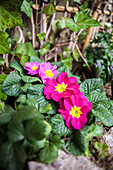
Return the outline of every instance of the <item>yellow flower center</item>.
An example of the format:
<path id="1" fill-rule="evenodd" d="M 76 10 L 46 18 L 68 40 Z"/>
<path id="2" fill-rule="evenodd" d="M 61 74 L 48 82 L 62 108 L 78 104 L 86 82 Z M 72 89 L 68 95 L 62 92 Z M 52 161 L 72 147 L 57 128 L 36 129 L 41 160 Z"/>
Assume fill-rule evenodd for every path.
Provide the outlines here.
<path id="1" fill-rule="evenodd" d="M 39 68 L 36 66 L 32 66 L 31 68 L 33 71 Z"/>
<path id="2" fill-rule="evenodd" d="M 70 116 L 71 114 L 74 119 L 74 117 L 78 118 L 81 116 L 79 115 L 83 113 L 79 110 L 82 108 L 74 106 L 73 108 L 72 106 L 72 110 L 69 112 Z"/>
<path id="3" fill-rule="evenodd" d="M 51 70 L 46 70 L 45 72 L 46 76 L 51 77 L 55 76 L 54 75 L 54 72 L 53 74 Z"/>
<path id="4" fill-rule="evenodd" d="M 57 88 L 54 90 L 60 92 L 58 93 L 63 93 L 61 92 L 66 91 L 67 84 L 65 85 L 63 81 L 62 84 L 56 84 L 58 85 L 54 87 Z"/>

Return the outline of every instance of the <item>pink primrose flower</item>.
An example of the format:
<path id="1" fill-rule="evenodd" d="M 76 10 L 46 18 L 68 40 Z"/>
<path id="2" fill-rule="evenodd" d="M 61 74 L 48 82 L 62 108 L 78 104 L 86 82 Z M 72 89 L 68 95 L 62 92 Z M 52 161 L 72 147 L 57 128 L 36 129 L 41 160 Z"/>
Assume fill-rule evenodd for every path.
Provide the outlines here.
<path id="1" fill-rule="evenodd" d="M 77 95 L 73 95 L 69 98 L 67 98 L 61 99 L 59 103 L 60 103 L 60 107 L 58 111 L 59 111 L 63 118 L 66 122 L 66 126 L 70 129 L 74 128 L 78 130 L 85 126 L 86 122 L 87 122 L 87 118 L 86 116 L 90 111 L 92 108 L 92 103 L 87 101 L 89 100 L 84 96 L 82 92 L 81 92 Z"/>
<path id="2" fill-rule="evenodd" d="M 51 80 L 58 74 L 60 73 L 56 70 L 57 68 L 57 66 L 56 65 L 52 66 L 49 62 L 45 62 L 40 65 L 39 75 L 41 78 L 44 84 L 47 80 Z"/>
<path id="3" fill-rule="evenodd" d="M 24 69 L 28 70 L 28 74 L 34 75 L 39 73 L 40 64 L 37 62 L 26 62 L 25 65 Z"/>
<path id="4" fill-rule="evenodd" d="M 45 82 L 46 87 L 44 87 L 44 95 L 46 95 L 46 98 L 49 99 L 53 99 L 53 100 L 58 102 L 61 98 L 68 97 L 74 94 L 80 93 L 79 86 L 80 85 L 76 83 L 77 81 L 77 79 L 73 77 L 71 77 L 69 78 L 67 73 L 63 72 L 64 73 L 59 74 L 57 78 L 56 79 L 48 80 Z"/>

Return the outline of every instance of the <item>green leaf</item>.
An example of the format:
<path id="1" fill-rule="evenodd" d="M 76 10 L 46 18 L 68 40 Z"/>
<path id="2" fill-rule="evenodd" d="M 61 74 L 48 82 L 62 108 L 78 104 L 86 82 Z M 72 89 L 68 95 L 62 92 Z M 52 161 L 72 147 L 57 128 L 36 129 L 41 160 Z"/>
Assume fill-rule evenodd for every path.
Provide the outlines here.
<path id="1" fill-rule="evenodd" d="M 44 7 L 43 8 L 40 13 L 45 14 L 47 15 L 45 16 L 51 16 L 54 12 L 55 14 L 55 6 L 52 4 L 50 4 Z"/>
<path id="2" fill-rule="evenodd" d="M 30 83 L 37 82 L 37 81 L 41 83 L 43 82 L 38 78 L 36 77 L 27 76 L 23 76 L 22 79 L 25 83 Z"/>
<path id="3" fill-rule="evenodd" d="M 37 35 L 37 36 L 39 40 L 39 41 L 43 41 L 46 34 L 43 32 L 38 34 Z"/>
<path id="4" fill-rule="evenodd" d="M 6 124 L 11 120 L 13 113 L 13 111 L 9 111 L 11 110 L 7 111 L 9 110 L 5 111 L 0 111 L 0 125 L 5 124 Z"/>
<path id="5" fill-rule="evenodd" d="M 24 165 L 26 158 L 26 154 L 24 148 L 19 143 L 13 144 L 9 142 L 5 142 L 7 143 L 3 143 L 0 148 L 0 165 L 3 169 L 12 170 L 21 170 L 23 169 L 25 164 Z"/>
<path id="6" fill-rule="evenodd" d="M 39 52 L 42 56 L 49 50 L 45 48 L 41 48 L 40 50 L 39 48 Z"/>
<path id="7" fill-rule="evenodd" d="M 73 135 L 69 140 L 67 140 L 65 147 L 68 151 L 76 156 L 79 156 L 84 154 L 87 148 L 87 141 L 84 134 L 79 131 L 75 131 L 74 137 Z"/>
<path id="8" fill-rule="evenodd" d="M 24 0 L 21 6 L 21 11 L 25 12 L 27 16 L 31 18 L 32 10 L 32 8 L 31 8 L 33 4 L 31 0 L 30 3 L 28 0 Z"/>
<path id="9" fill-rule="evenodd" d="M 86 2 L 84 2 L 84 4 L 80 6 L 80 11 L 83 11 L 84 13 L 84 9 L 85 11 L 88 6 L 88 3 Z"/>
<path id="10" fill-rule="evenodd" d="M 31 85 L 32 84 L 28 84 L 26 83 L 25 85 L 21 87 L 21 89 L 23 92 L 27 92 L 27 90 Z"/>
<path id="11" fill-rule="evenodd" d="M 49 103 L 48 105 L 40 107 L 39 111 L 42 113 L 46 113 L 51 109 L 51 105 Z"/>
<path id="12" fill-rule="evenodd" d="M 66 28 L 66 24 L 65 20 L 61 17 L 61 20 L 58 20 L 56 23 L 56 25 L 58 29 L 62 29 Z"/>
<path id="13" fill-rule="evenodd" d="M 52 132 L 57 135 L 61 137 L 63 136 L 67 136 L 71 135 L 73 131 L 67 128 L 67 126 L 65 124 L 64 120 L 60 114 L 56 114 L 56 115 L 52 117 L 49 121 L 49 122 L 52 127 Z"/>
<path id="14" fill-rule="evenodd" d="M 38 118 L 33 119 L 29 120 L 26 124 L 25 131 L 25 138 L 28 140 L 33 141 L 38 140 L 42 140 L 42 139 L 47 137 L 49 134 L 51 130 L 51 127 L 48 122 L 44 121 L 46 120 L 43 121 Z"/>
<path id="15" fill-rule="evenodd" d="M 80 0 L 72 0 L 75 2 L 80 3 Z"/>
<path id="16" fill-rule="evenodd" d="M 29 56 L 27 54 L 23 54 L 21 57 L 21 58 L 20 62 L 23 67 L 24 67 L 26 62 L 29 62 Z"/>
<path id="17" fill-rule="evenodd" d="M 7 40 L 8 34 L 6 32 L 0 31 L 0 54 L 10 54 L 11 53 L 9 44 Z M 0 66 L 1 64 L 1 63 L 5 62 L 2 60 L 4 59 L 0 59 Z M 1 23 L 1 22 L 0 21 L 0 23 Z M 1 57 L 0 56 L 0 58 L 1 58 Z"/>
<path id="18" fill-rule="evenodd" d="M 93 26 L 94 27 L 99 26 L 101 25 L 97 22 L 99 21 L 94 20 L 91 16 L 90 13 L 91 12 L 87 10 L 85 11 L 80 11 L 76 12 L 74 17 L 74 21 L 71 19 L 65 19 L 66 21 L 66 27 L 71 29 L 72 31 L 77 32 L 81 29 L 87 29 Z"/>
<path id="19" fill-rule="evenodd" d="M 92 113 L 96 116 L 94 117 L 97 117 L 101 120 L 99 121 L 103 121 L 101 122 L 106 126 L 111 127 L 109 126 L 113 126 L 113 116 L 111 112 L 104 106 L 100 104 L 99 103 L 95 109 L 92 109 Z"/>
<path id="20" fill-rule="evenodd" d="M 53 136 L 51 143 L 57 147 L 59 149 L 63 148 L 61 147 L 64 146 L 64 140 L 62 140 L 59 136 L 55 135 L 56 136 Z"/>
<path id="21" fill-rule="evenodd" d="M 3 83 L 7 76 L 6 74 L 0 74 L 0 84 L 4 84 Z"/>
<path id="22" fill-rule="evenodd" d="M 39 157 L 41 162 L 45 163 L 49 163 L 49 164 L 55 161 L 55 160 L 58 156 L 58 148 L 54 145 L 51 143 L 46 143 L 45 147 L 41 149 L 41 151 L 39 153 Z"/>
<path id="23" fill-rule="evenodd" d="M 34 99 L 27 99 L 26 102 L 27 105 L 32 106 L 36 108 L 37 108 L 38 111 L 38 104 L 36 100 Z"/>
<path id="24" fill-rule="evenodd" d="M 21 78 L 17 73 L 13 72 L 8 75 L 3 83 L 2 87 L 2 91 L 7 95 L 11 96 L 15 96 L 15 97 L 19 96 L 20 92 L 21 82 Z"/>
<path id="25" fill-rule="evenodd" d="M 25 104 L 26 102 L 26 95 L 22 94 L 21 94 L 15 102 L 15 107 L 17 110 L 18 106 L 17 108 L 18 103 Z"/>
<path id="26" fill-rule="evenodd" d="M 18 108 L 18 112 L 17 110 L 13 116 L 13 119 L 17 122 L 21 122 L 35 118 L 41 119 L 42 120 L 43 119 L 43 115 L 40 114 L 37 109 L 31 106 L 27 106 L 29 105 L 23 107 L 19 109 Z"/>
<path id="27" fill-rule="evenodd" d="M 24 72 L 23 68 L 18 61 L 14 60 L 11 62 L 10 68 L 11 67 L 17 70 L 17 72 L 18 70 L 21 76 L 25 75 Z"/>
<path id="28" fill-rule="evenodd" d="M 2 85 L 0 85 L 0 100 L 6 101 L 5 100 L 7 99 L 7 95 L 2 92 Z"/>
<path id="29" fill-rule="evenodd" d="M 39 61 L 37 62 L 42 63 L 42 61 L 38 58 L 40 57 L 34 56 L 30 56 L 30 62 L 36 62 Z"/>
<path id="30" fill-rule="evenodd" d="M 80 88 L 82 92 L 83 92 L 85 96 L 89 94 L 91 92 L 102 92 L 101 86 L 102 87 L 103 86 L 103 82 L 102 79 L 98 79 L 92 78 L 93 79 L 89 79 L 85 80 L 82 84 L 81 82 Z"/>
<path id="31" fill-rule="evenodd" d="M 21 13 L 20 12 L 21 5 L 23 0 L 14 0 L 10 1 L 7 1 L 7 3 L 4 1 L 3 0 L 0 4 L 0 15 L 1 13 L 0 22 L 0 30 L 6 31 L 5 30 L 7 29 L 5 28 L 10 28 L 14 27 L 18 25 L 22 25 Z"/>
<path id="32" fill-rule="evenodd" d="M 24 127 L 22 123 L 18 123 L 13 121 L 11 121 L 8 126 L 8 132 L 7 133 L 8 137 L 11 142 L 17 142 L 24 139 Z"/>
<path id="33" fill-rule="evenodd" d="M 0 65 L 4 64 L 6 62 L 0 55 Z M 1 51 L 1 50 L 0 49 L 0 51 Z"/>

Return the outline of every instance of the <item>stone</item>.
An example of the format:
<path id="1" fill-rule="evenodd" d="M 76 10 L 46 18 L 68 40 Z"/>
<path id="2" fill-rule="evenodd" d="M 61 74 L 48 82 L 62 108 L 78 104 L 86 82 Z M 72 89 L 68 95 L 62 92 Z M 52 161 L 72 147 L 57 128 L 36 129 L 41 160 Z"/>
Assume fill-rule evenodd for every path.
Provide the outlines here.
<path id="1" fill-rule="evenodd" d="M 108 149 L 111 154 L 113 154 L 113 126 L 103 137 L 105 139 L 105 143 L 110 147 Z"/>
<path id="2" fill-rule="evenodd" d="M 95 164 L 93 163 L 95 162 L 91 162 L 90 158 L 83 156 L 75 157 L 74 155 L 68 154 L 61 150 L 59 150 L 59 154 L 58 159 L 56 159 L 54 163 L 50 164 L 45 164 L 32 161 L 28 162 L 28 166 L 29 170 L 104 170 L 104 169 L 99 167 Z"/>

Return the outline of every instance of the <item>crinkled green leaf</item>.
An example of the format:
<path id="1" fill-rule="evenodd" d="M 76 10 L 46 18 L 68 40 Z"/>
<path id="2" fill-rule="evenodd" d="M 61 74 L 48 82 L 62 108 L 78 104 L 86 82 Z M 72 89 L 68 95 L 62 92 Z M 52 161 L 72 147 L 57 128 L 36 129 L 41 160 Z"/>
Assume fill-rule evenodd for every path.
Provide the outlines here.
<path id="1" fill-rule="evenodd" d="M 49 123 L 44 120 L 45 121 L 43 121 L 38 118 L 33 119 L 29 120 L 26 124 L 25 131 L 25 138 L 28 140 L 34 141 L 37 140 L 42 140 L 42 139 L 47 137 L 49 134 L 51 130 L 51 127 Z"/>
<path id="2" fill-rule="evenodd" d="M 34 99 L 27 99 L 26 102 L 27 105 L 32 106 L 38 109 L 38 104 L 36 100 Z"/>
<path id="3" fill-rule="evenodd" d="M 79 131 L 76 131 L 74 135 L 75 136 L 73 136 L 68 140 L 66 142 L 65 148 L 71 153 L 75 155 L 75 156 L 79 156 L 84 154 L 87 148 L 87 141 L 84 134 Z"/>
<path id="4" fill-rule="evenodd" d="M 39 63 L 43 63 L 42 62 L 39 58 L 38 56 L 30 56 L 30 62 L 37 62 L 38 61 Z"/>
<path id="5" fill-rule="evenodd" d="M 98 103 L 98 104 L 95 109 L 92 109 L 92 112 L 95 116 L 96 117 L 100 119 L 101 122 L 102 120 L 102 123 L 106 126 L 111 127 L 109 126 L 113 126 L 113 116 L 111 112 L 104 106 L 103 105 Z"/>
<path id="6" fill-rule="evenodd" d="M 21 89 L 23 92 L 27 92 L 27 89 L 30 88 L 28 87 L 32 85 L 28 83 L 29 84 L 26 83 L 25 85 L 21 87 Z"/>
<path id="7" fill-rule="evenodd" d="M 23 67 L 24 67 L 26 62 L 29 62 L 29 58 L 30 58 L 27 54 L 23 54 L 21 57 L 21 58 L 20 62 Z"/>
<path id="8" fill-rule="evenodd" d="M 14 144 L 13 144 L 9 142 L 5 142 L 7 143 L 3 143 L 0 148 L 0 167 L 4 168 L 2 169 L 13 170 L 22 170 L 24 167 L 26 158 L 26 154 L 24 149 L 21 144 L 18 143 Z"/>
<path id="9" fill-rule="evenodd" d="M 103 82 L 102 79 L 97 78 L 99 79 L 91 78 L 93 79 L 89 79 L 85 80 L 82 84 L 81 82 L 80 89 L 84 94 L 85 96 L 89 94 L 89 93 L 94 91 L 95 92 L 102 92 L 102 88 L 101 87 L 103 86 Z"/>
<path id="10" fill-rule="evenodd" d="M 18 70 L 21 76 L 25 75 L 24 72 L 23 68 L 17 60 L 13 60 L 11 63 L 10 67 L 11 67 L 17 70 L 17 72 Z"/>
<path id="11" fill-rule="evenodd" d="M 52 127 L 52 132 L 55 134 L 61 136 L 59 137 L 71 135 L 73 131 L 69 129 L 68 128 L 65 124 L 65 122 L 61 115 L 60 114 L 56 114 L 56 115 L 52 117 L 49 121 L 49 122 Z"/>
<path id="12" fill-rule="evenodd" d="M 43 82 L 38 78 L 36 77 L 27 76 L 23 76 L 22 79 L 25 83 L 30 83 L 37 82 L 37 81 L 41 83 Z"/>
<path id="13" fill-rule="evenodd" d="M 5 30 L 7 29 L 5 28 L 10 28 L 14 27 L 18 25 L 22 25 L 21 12 L 20 14 L 21 9 L 21 5 L 23 0 L 12 0 L 10 1 L 6 1 L 8 2 L 2 1 L 0 4 L 0 15 L 1 13 L 0 22 L 0 30 L 6 31 Z"/>
<path id="14" fill-rule="evenodd" d="M 6 32 L 0 31 L 0 54 L 10 54 L 11 53 L 9 44 L 7 40 L 8 34 Z M 0 59 L 0 66 L 1 64 L 2 63 L 5 61 L 3 59 Z M 5 19 L 4 18 L 4 20 L 5 20 Z M 1 58 L 1 57 L 0 56 L 0 58 Z"/>
<path id="15" fill-rule="evenodd" d="M 39 156 L 40 160 L 39 158 L 40 162 L 46 163 L 50 163 L 49 164 L 53 162 L 54 162 L 54 161 L 58 156 L 58 148 L 54 145 L 51 143 L 46 143 L 46 146 L 45 144 L 44 149 L 43 147 L 39 153 Z"/>
<path id="16" fill-rule="evenodd" d="M 15 96 L 15 97 L 19 96 L 20 92 L 21 82 L 21 78 L 17 73 L 13 72 L 8 75 L 3 83 L 2 87 L 2 91 L 7 95 L 11 96 Z"/>
<path id="17" fill-rule="evenodd" d="M 28 0 L 24 0 L 21 6 L 21 11 L 25 12 L 27 16 L 31 18 L 32 10 L 32 8 L 31 8 L 33 4 L 33 2 L 31 1 L 29 2 Z"/>

